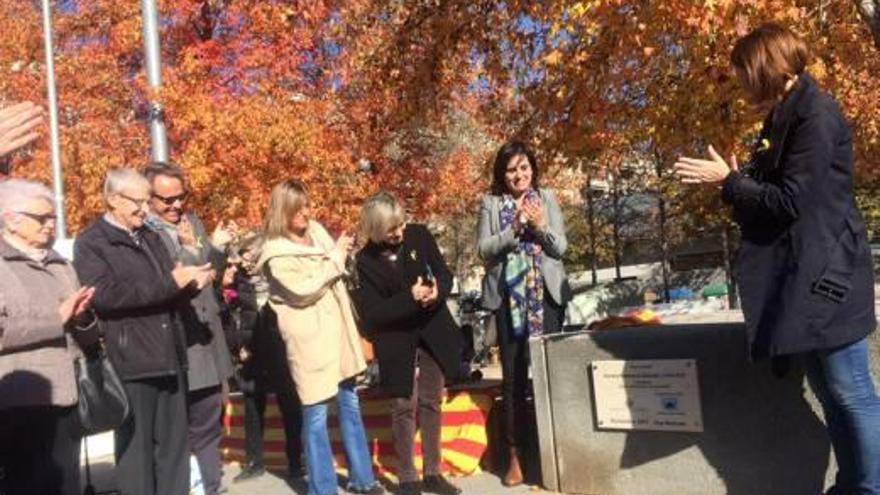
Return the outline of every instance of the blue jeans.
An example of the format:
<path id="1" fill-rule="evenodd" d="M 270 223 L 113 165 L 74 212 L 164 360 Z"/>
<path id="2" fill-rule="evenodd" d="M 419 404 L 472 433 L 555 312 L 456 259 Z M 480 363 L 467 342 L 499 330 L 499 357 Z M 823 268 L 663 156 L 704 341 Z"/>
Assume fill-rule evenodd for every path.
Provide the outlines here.
<path id="1" fill-rule="evenodd" d="M 836 348 L 809 352 L 806 356 L 806 371 L 808 380 L 824 410 L 825 420 L 838 467 L 835 489 L 842 493 L 864 495 L 880 495 L 880 402 L 871 376 L 867 339 L 862 340 Z"/>
<path id="2" fill-rule="evenodd" d="M 338 419 L 349 473 L 349 488 L 364 490 L 371 488 L 377 483 L 372 470 L 372 463 L 364 428 L 354 378 L 340 383 L 336 398 Z M 328 495 L 337 493 L 337 479 L 333 463 L 333 458 L 327 425 L 327 411 L 329 400 L 321 403 L 303 406 L 303 428 L 302 433 L 308 477 L 308 495 Z"/>

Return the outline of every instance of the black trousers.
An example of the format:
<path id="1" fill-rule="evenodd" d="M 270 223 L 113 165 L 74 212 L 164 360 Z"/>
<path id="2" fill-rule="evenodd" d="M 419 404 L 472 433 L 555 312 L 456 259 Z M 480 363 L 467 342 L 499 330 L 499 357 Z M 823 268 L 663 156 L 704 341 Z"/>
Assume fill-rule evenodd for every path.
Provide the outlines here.
<path id="1" fill-rule="evenodd" d="M 46 406 L 42 407 L 19 407 L 0 410 L 0 495 L 80 495 L 80 447 L 83 434 L 75 407 L 63 407 Z"/>
<path id="2" fill-rule="evenodd" d="M 285 440 L 285 448 L 290 474 L 299 474 L 302 470 L 302 443 L 301 439 L 302 421 L 302 406 L 293 386 L 289 387 L 280 387 L 275 393 L 276 398 L 284 426 Z M 244 393 L 244 407 L 245 450 L 247 462 L 259 466 L 264 466 L 264 450 L 263 439 L 265 423 L 265 411 L 268 391 L 265 383 L 258 383 L 253 391 Z"/>
<path id="3" fill-rule="evenodd" d="M 131 404 L 131 416 L 116 432 L 116 475 L 118 487 L 123 495 L 188 495 L 190 486 L 186 389 L 181 376 L 175 376 L 129 381 L 124 384 Z"/>
<path id="4" fill-rule="evenodd" d="M 222 434 L 221 414 L 222 410 L 222 386 L 217 386 L 191 391 L 187 395 L 188 419 L 188 437 L 190 449 L 197 459 L 204 489 L 206 495 L 216 495 L 220 488 L 222 480 L 222 471 L 220 445 Z"/>
<path id="5" fill-rule="evenodd" d="M 530 363 L 528 341 L 528 336 L 513 337 L 509 302 L 506 297 L 500 308 L 495 311 L 495 316 L 502 371 L 502 397 L 504 408 L 504 437 L 509 447 L 520 447 L 522 440 L 519 436 L 519 432 L 525 431 L 527 424 L 533 420 L 527 407 L 527 399 L 532 390 L 529 381 L 529 367 Z M 544 308 L 544 334 L 557 333 L 561 331 L 564 320 L 564 308 L 553 301 L 545 289 Z"/>
<path id="6" fill-rule="evenodd" d="M 302 405 L 297 393 L 288 362 L 285 345 L 278 330 L 276 316 L 269 306 L 265 305 L 260 311 L 259 321 L 254 327 L 252 341 L 247 345 L 252 354 L 251 361 L 244 363 L 239 377 L 245 405 L 245 450 L 247 462 L 260 466 L 264 465 L 263 433 L 267 393 L 274 392 L 282 417 L 285 434 L 285 446 L 289 470 L 289 475 L 299 475 L 302 471 L 303 461 L 302 457 L 303 447 L 301 438 L 303 418 L 302 413 Z"/>

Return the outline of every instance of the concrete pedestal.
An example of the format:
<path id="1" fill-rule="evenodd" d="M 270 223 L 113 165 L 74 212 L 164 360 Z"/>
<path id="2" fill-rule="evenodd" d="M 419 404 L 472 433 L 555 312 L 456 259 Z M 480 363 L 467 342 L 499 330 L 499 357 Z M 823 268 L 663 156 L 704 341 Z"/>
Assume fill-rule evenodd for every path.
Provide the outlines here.
<path id="1" fill-rule="evenodd" d="M 769 362 L 750 363 L 747 358 L 745 332 L 742 323 L 644 327 L 558 335 L 531 342 L 532 362 L 543 481 L 545 488 L 566 493 L 601 495 L 820 495 L 834 475 L 835 470 L 819 407 L 806 385 L 799 362 L 782 378 L 773 375 Z M 704 429 L 703 433 L 598 430 L 596 423 L 594 397 L 589 366 L 593 360 L 688 359 L 697 360 Z"/>

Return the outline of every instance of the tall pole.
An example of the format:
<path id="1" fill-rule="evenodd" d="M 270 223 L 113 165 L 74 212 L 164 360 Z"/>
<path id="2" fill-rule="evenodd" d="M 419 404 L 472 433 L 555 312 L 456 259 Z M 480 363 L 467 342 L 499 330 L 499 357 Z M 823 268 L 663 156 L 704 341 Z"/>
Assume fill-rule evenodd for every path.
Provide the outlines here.
<path id="1" fill-rule="evenodd" d="M 57 216 L 56 233 L 58 239 L 66 239 L 67 237 L 64 201 L 64 187 L 60 156 L 59 126 L 54 64 L 54 50 L 50 0 L 42 0 L 42 6 L 44 45 L 46 68 L 47 91 L 49 115 L 50 145 L 50 151 L 53 182 L 53 191 Z"/>
<path id="2" fill-rule="evenodd" d="M 144 40 L 145 60 L 149 88 L 157 91 L 161 86 L 161 65 L 158 11 L 155 0 L 142 0 L 143 36 Z M 166 133 L 162 109 L 156 101 L 150 101 L 150 129 L 152 148 L 152 157 L 154 161 L 168 161 L 168 149 Z"/>

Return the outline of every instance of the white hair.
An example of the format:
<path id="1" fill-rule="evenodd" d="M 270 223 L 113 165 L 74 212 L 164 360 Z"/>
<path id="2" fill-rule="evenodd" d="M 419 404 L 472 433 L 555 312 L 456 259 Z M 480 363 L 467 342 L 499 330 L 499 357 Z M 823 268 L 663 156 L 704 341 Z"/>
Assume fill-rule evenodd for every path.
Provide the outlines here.
<path id="1" fill-rule="evenodd" d="M 50 189 L 41 183 L 34 181 L 19 179 L 10 179 L 0 183 L 0 227 L 4 227 L 4 218 L 7 214 L 16 212 L 21 208 L 23 203 L 36 199 L 44 199 L 54 206 L 54 197 Z"/>
<path id="2" fill-rule="evenodd" d="M 106 174 L 103 189 L 103 197 L 106 202 L 109 197 L 115 194 L 118 194 L 131 187 L 139 187 L 145 190 L 149 191 L 151 186 L 149 182 L 141 173 L 134 169 L 128 168 L 109 169 Z"/>
<path id="3" fill-rule="evenodd" d="M 368 239 L 374 242 L 380 242 L 390 228 L 404 222 L 406 215 L 404 209 L 396 197 L 384 190 L 369 197 L 365 202 L 361 210 L 360 223 L 360 234 L 364 240 Z"/>

